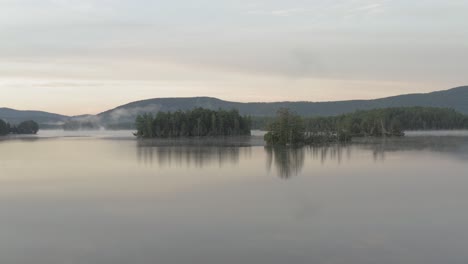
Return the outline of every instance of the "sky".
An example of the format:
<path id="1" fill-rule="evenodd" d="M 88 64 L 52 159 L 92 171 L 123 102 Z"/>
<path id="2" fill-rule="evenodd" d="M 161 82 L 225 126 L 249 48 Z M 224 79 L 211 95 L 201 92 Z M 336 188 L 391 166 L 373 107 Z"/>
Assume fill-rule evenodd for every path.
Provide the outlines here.
<path id="1" fill-rule="evenodd" d="M 160 97 L 210 96 L 233 101 L 322 101 L 375 98 L 407 93 L 419 93 L 446 89 L 468 84 L 468 0 L 334 0 L 234 0 L 168 0 L 0 0 L 0 107 L 41 110 L 71 115 L 94 114 L 136 100 Z"/>

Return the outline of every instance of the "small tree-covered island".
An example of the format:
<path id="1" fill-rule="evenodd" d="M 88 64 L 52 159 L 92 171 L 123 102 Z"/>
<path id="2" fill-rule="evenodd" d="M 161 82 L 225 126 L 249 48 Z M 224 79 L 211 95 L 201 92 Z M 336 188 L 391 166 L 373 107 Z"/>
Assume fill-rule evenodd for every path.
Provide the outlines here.
<path id="1" fill-rule="evenodd" d="M 250 117 L 245 116 L 241 116 L 237 110 L 226 111 L 222 110 L 215 111 L 201 108 L 197 108 L 190 111 L 162 112 L 158 112 L 155 116 L 151 114 L 147 114 L 139 115 L 136 119 L 136 131 L 135 136 L 142 138 L 169 137 L 191 137 L 214 136 L 227 136 L 250 135 L 251 131 L 251 124 Z"/>
<path id="2" fill-rule="evenodd" d="M 287 109 L 281 109 L 277 112 L 277 116 L 267 127 L 267 132 L 264 137 L 265 141 L 270 145 L 289 145 L 314 144 L 350 141 L 354 137 L 397 137 L 404 136 L 404 130 L 426 130 L 455 129 L 468 129 L 468 117 L 451 109 L 423 107 L 405 107 L 403 108 L 388 108 L 363 111 L 357 111 L 352 113 L 337 116 L 323 117 L 303 118 Z"/>
<path id="3" fill-rule="evenodd" d="M 31 120 L 22 122 L 20 124 L 16 125 L 11 125 L 3 120 L 1 118 L 0 121 L 0 136 L 5 136 L 11 134 L 36 134 L 39 130 L 39 126 L 36 122 Z"/>

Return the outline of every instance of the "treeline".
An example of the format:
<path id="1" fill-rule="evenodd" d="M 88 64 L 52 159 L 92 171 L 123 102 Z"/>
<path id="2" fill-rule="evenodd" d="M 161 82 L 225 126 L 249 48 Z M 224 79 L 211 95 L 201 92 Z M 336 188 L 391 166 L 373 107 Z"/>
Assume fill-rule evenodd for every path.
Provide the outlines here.
<path id="1" fill-rule="evenodd" d="M 305 119 L 306 131 L 317 132 L 336 131 L 345 130 L 353 136 L 380 136 L 388 134 L 399 134 L 399 132 L 406 130 L 430 130 L 453 129 L 463 129 L 468 128 L 468 116 L 460 113 L 452 109 L 424 107 L 406 107 L 402 108 L 389 108 L 360 111 L 333 117 L 318 117 Z"/>
<path id="2" fill-rule="evenodd" d="M 11 125 L 3 120 L 1 118 L 0 121 L 0 136 L 5 136 L 9 134 L 37 134 L 37 133 L 39 129 L 39 125 L 34 121 L 26 121 L 21 123 L 17 125 Z"/>
<path id="3" fill-rule="evenodd" d="M 137 131 L 135 135 L 142 138 L 165 137 L 182 137 L 205 136 L 221 136 L 244 135 L 250 135 L 251 127 L 251 117 L 241 116 L 237 110 L 226 111 L 222 110 L 215 111 L 201 108 L 197 108 L 190 111 L 162 112 L 158 112 L 155 116 L 151 114 L 145 114 L 137 116 L 136 121 L 136 127 Z"/>
<path id="4" fill-rule="evenodd" d="M 358 119 L 353 122 L 355 123 L 360 123 L 359 120 L 369 119 L 370 116 L 385 116 L 385 119 L 397 119 L 401 122 L 402 130 L 420 130 L 463 129 L 468 128 L 467 123 L 468 116 L 451 109 L 445 108 L 419 107 L 402 107 L 398 108 L 386 108 L 362 111 L 355 111 L 355 112 L 338 116 L 316 117 L 304 117 L 303 119 L 306 125 L 312 129 L 333 129 L 338 121 L 345 119 L 348 119 L 348 123 L 351 117 Z M 269 125 L 275 120 L 275 117 L 252 117 L 252 129 L 267 130 Z"/>
<path id="5" fill-rule="evenodd" d="M 287 109 L 280 109 L 275 120 L 268 125 L 267 129 L 268 133 L 265 136 L 266 143 L 283 145 L 292 144 L 309 144 L 342 141 L 347 141 L 354 137 L 360 137 L 371 136 L 375 137 L 394 136 L 403 136 L 405 130 L 429 130 L 452 129 L 468 129 L 468 117 L 451 109 L 422 107 L 406 107 L 404 108 L 390 108 L 359 111 L 338 116 L 325 117 L 303 118 L 294 113 L 292 113 Z"/>
<path id="6" fill-rule="evenodd" d="M 71 120 L 63 124 L 62 128 L 67 131 L 86 130 L 98 130 L 100 129 L 100 125 L 96 122 L 88 121 L 86 121 Z"/>
<path id="7" fill-rule="evenodd" d="M 265 134 L 264 139 L 268 145 L 298 145 L 309 144 L 328 143 L 340 141 L 341 142 L 348 141 L 351 139 L 351 135 L 345 130 L 338 127 L 338 126 L 333 129 L 326 129 L 313 131 L 308 128 L 304 119 L 300 116 L 286 108 L 282 108 L 277 111 L 277 115 L 274 121 L 270 123 L 267 130 L 268 132 Z"/>

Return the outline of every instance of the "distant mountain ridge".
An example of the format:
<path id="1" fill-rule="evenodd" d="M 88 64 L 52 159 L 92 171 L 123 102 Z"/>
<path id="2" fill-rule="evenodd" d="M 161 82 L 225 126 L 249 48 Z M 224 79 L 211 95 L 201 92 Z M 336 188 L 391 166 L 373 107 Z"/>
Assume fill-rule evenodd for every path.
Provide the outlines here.
<path id="1" fill-rule="evenodd" d="M 189 110 L 197 107 L 201 107 L 215 110 L 220 108 L 225 109 L 238 109 L 241 114 L 255 116 L 273 116 L 279 108 L 284 107 L 289 108 L 294 111 L 303 116 L 332 116 L 352 112 L 358 110 L 366 110 L 378 108 L 418 106 L 432 107 L 451 108 L 468 115 L 468 85 L 447 90 L 428 93 L 412 94 L 401 95 L 377 99 L 365 100 L 356 100 L 321 102 L 272 102 L 264 103 L 260 102 L 244 103 L 225 101 L 216 98 L 208 97 L 166 98 L 157 98 L 133 102 L 101 113 L 97 115 L 104 123 L 127 122 L 133 121 L 136 115 L 146 112 L 155 113 L 159 111 L 166 111 Z"/>
<path id="2" fill-rule="evenodd" d="M 42 111 L 26 110 L 17 110 L 9 108 L 0 108 L 0 118 L 7 122 L 14 124 L 29 120 L 33 120 L 39 123 L 45 124 L 49 124 L 62 123 L 68 119 L 68 116 L 52 113 Z"/>
<path id="3" fill-rule="evenodd" d="M 431 107 L 452 108 L 461 113 L 468 114 L 468 85 L 451 89 L 427 93 L 400 95 L 377 99 L 365 100 L 356 100 L 321 102 L 259 102 L 245 103 L 226 101 L 217 98 L 207 97 L 165 98 L 158 98 L 132 102 L 95 115 L 85 115 L 73 117 L 40 111 L 21 111 L 8 108 L 0 108 L 0 118 L 12 123 L 16 123 L 28 120 L 35 120 L 41 124 L 48 124 L 64 122 L 71 120 L 82 120 L 98 122 L 104 126 L 116 124 L 133 124 L 137 115 L 145 112 L 155 113 L 159 111 L 166 111 L 189 110 L 198 107 L 206 108 L 215 110 L 220 109 L 238 109 L 242 115 L 261 116 L 273 116 L 279 108 L 284 107 L 289 108 L 294 111 L 303 116 L 332 116 L 352 112 L 358 110 L 367 110 L 377 108 L 400 107 L 420 106 Z"/>

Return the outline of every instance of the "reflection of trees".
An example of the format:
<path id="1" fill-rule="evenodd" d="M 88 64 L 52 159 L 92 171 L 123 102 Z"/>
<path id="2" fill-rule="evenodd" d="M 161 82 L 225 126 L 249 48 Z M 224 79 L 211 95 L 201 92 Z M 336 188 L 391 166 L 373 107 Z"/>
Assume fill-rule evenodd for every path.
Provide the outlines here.
<path id="1" fill-rule="evenodd" d="M 184 166 L 189 167 L 193 166 L 201 168 L 205 166 L 216 164 L 220 166 L 227 163 L 234 164 L 238 163 L 241 155 L 250 155 L 251 149 L 237 138 L 236 141 L 228 141 L 220 139 L 206 140 L 197 139 L 195 140 L 144 140 L 138 141 L 137 154 L 139 161 L 148 164 L 152 164 L 156 161 L 160 167 L 169 166 Z"/>
<path id="2" fill-rule="evenodd" d="M 305 158 L 305 149 L 301 147 L 300 148 L 284 147 L 271 147 L 267 146 L 265 148 L 267 156 L 267 168 L 270 169 L 273 162 L 274 161 L 275 166 L 280 177 L 286 179 L 296 175 L 300 173 L 303 167 Z"/>
<path id="3" fill-rule="evenodd" d="M 388 153 L 410 151 L 423 151 L 436 152 L 452 156 L 458 159 L 468 160 L 468 137 L 438 137 L 430 136 L 428 137 L 381 138 L 364 138 L 354 141 L 350 144 L 339 144 L 308 146 L 295 148 L 291 147 L 265 147 L 265 151 L 267 156 L 267 169 L 270 170 L 274 166 L 278 174 L 281 178 L 289 178 L 301 173 L 305 162 L 313 160 L 318 161 L 323 164 L 330 161 L 341 164 L 344 159 L 351 160 L 354 154 L 357 158 L 366 157 L 377 162 L 384 162 Z"/>
<path id="4" fill-rule="evenodd" d="M 351 154 L 351 149 L 349 144 L 342 145 L 340 144 L 329 144 L 331 145 L 310 146 L 306 146 L 305 148 L 308 154 L 313 157 L 314 160 L 320 160 L 322 164 L 326 162 L 328 160 L 336 160 L 338 164 L 342 162 L 343 157 L 343 153 L 345 152 L 348 157 L 349 158 Z"/>
<path id="5" fill-rule="evenodd" d="M 299 174 L 302 170 L 306 159 L 319 160 L 322 164 L 328 161 L 335 161 L 340 164 L 345 154 L 348 159 L 351 157 L 351 145 L 332 144 L 330 145 L 310 146 L 298 147 L 273 147 L 267 146 L 265 149 L 267 156 L 267 169 L 270 170 L 274 162 L 274 164 L 280 177 L 283 178 L 289 178 Z"/>
<path id="6" fill-rule="evenodd" d="M 402 138 L 386 138 L 382 139 L 364 138 L 356 140 L 349 144 L 336 144 L 316 146 L 308 146 L 296 148 L 288 147 L 264 147 L 268 170 L 274 169 L 281 178 L 288 178 L 300 174 L 307 162 L 317 161 L 322 164 L 329 162 L 339 164 L 347 160 L 351 162 L 355 159 L 365 159 L 384 162 L 389 153 L 407 151 L 428 152 L 436 152 L 452 156 L 458 159 L 468 160 L 468 137 L 406 137 Z M 146 164 L 156 163 L 160 166 L 176 166 L 199 167 L 228 164 L 237 164 L 242 157 L 250 158 L 252 146 L 261 146 L 262 141 L 253 141 L 247 138 L 225 139 L 220 138 L 207 140 L 138 140 L 137 153 L 139 161 Z"/>
<path id="7" fill-rule="evenodd" d="M 41 140 L 45 140 L 47 138 L 41 138 L 36 135 L 9 135 L 7 136 L 1 136 L 0 139 L 0 143 L 5 142 L 9 142 L 13 140 L 18 141 L 29 142 L 33 142 Z"/>
<path id="8" fill-rule="evenodd" d="M 176 165 L 174 166 L 186 166 L 188 167 L 193 166 L 202 168 L 203 167 L 218 163 L 220 166 L 226 163 L 236 164 L 239 160 L 241 150 L 244 152 L 251 149 L 249 148 L 227 147 L 218 147 L 210 146 L 212 147 L 194 146 L 162 146 L 160 147 L 146 147 L 138 148 L 138 157 L 139 161 L 150 164 L 157 162 L 160 167 Z"/>
<path id="9" fill-rule="evenodd" d="M 371 150 L 373 155 L 374 160 L 379 160 L 384 161 L 386 153 L 401 151 L 428 151 L 441 153 L 453 156 L 460 159 L 468 160 L 468 137 L 455 137 L 445 136 L 441 137 L 433 136 L 417 136 L 413 137 L 395 138 L 371 139 L 365 139 L 355 142 L 355 145 L 365 150 Z"/>

